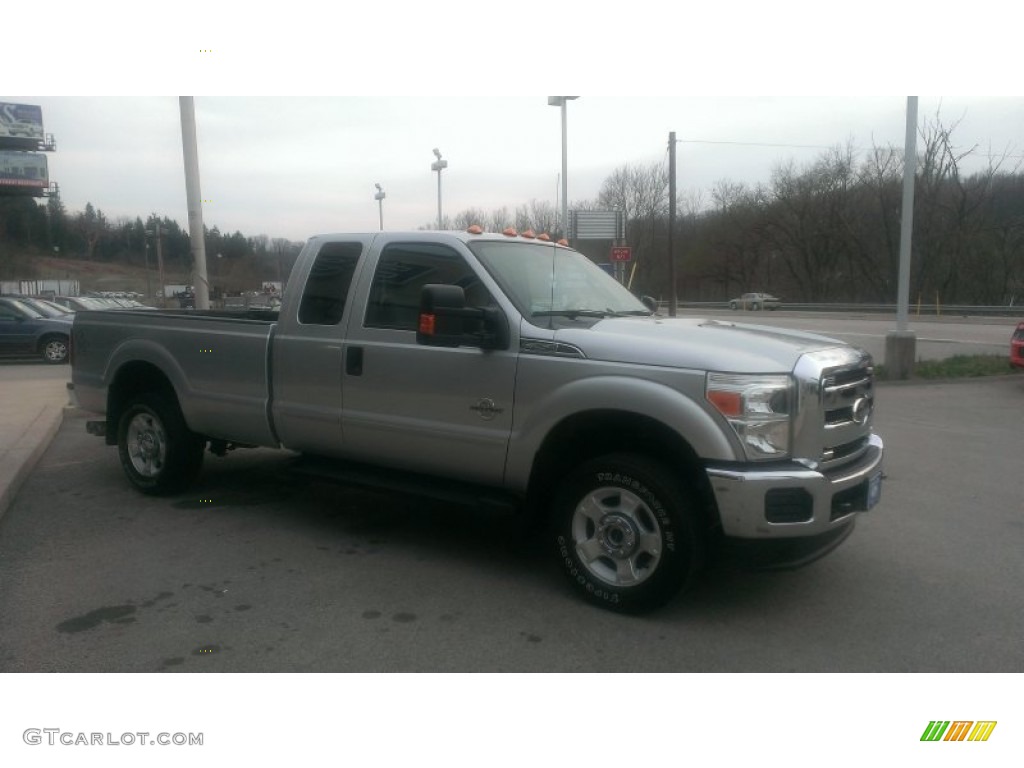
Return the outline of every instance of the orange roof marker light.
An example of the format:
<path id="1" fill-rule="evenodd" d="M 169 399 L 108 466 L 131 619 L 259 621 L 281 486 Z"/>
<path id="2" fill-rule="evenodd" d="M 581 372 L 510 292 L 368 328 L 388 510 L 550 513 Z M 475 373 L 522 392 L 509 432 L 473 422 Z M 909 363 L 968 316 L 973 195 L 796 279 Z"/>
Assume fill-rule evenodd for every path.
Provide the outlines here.
<path id="1" fill-rule="evenodd" d="M 550 242 L 550 237 L 547 233 L 543 233 L 537 236 L 538 240 L 546 242 Z"/>
<path id="2" fill-rule="evenodd" d="M 466 231 L 471 234 L 478 235 L 483 233 L 483 230 L 481 226 L 475 224 L 468 227 Z"/>
<path id="3" fill-rule="evenodd" d="M 515 229 L 511 227 L 508 227 L 503 230 L 502 234 L 508 237 L 516 237 L 518 233 L 517 233 Z"/>
<path id="4" fill-rule="evenodd" d="M 532 239 L 536 238 L 536 236 L 532 229 L 528 229 L 520 234 L 521 236 L 528 239 Z"/>
<path id="5" fill-rule="evenodd" d="M 557 241 L 557 245 L 567 246 L 569 245 L 568 240 L 564 238 L 562 238 Z"/>

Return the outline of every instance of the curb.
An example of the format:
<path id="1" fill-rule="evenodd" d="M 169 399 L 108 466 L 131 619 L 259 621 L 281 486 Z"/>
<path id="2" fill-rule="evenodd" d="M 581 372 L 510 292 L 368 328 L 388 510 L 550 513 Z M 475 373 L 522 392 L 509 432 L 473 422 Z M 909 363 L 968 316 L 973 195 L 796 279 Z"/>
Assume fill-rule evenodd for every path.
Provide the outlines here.
<path id="1" fill-rule="evenodd" d="M 3 464 L 0 468 L 0 519 L 14 499 L 25 480 L 34 469 L 62 425 L 66 408 L 62 405 L 48 405 L 43 407 L 14 446 L 6 452 Z"/>

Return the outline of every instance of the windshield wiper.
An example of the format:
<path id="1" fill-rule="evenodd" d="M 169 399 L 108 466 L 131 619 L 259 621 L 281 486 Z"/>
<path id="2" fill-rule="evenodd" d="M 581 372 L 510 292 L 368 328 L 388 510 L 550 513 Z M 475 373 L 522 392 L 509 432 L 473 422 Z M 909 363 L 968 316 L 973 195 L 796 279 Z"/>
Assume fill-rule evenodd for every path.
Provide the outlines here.
<path id="1" fill-rule="evenodd" d="M 571 319 L 578 317 L 595 318 L 616 317 L 639 316 L 649 316 L 653 313 L 647 310 L 633 310 L 617 311 L 610 309 L 601 310 L 589 309 L 565 309 L 561 310 L 540 311 L 532 313 L 532 317 L 543 317 L 558 316 L 567 317 Z"/>
<path id="2" fill-rule="evenodd" d="M 532 317 L 567 317 L 574 320 L 577 317 L 598 318 L 602 318 L 610 316 L 616 316 L 617 313 L 611 310 L 577 309 L 563 309 L 532 312 Z"/>

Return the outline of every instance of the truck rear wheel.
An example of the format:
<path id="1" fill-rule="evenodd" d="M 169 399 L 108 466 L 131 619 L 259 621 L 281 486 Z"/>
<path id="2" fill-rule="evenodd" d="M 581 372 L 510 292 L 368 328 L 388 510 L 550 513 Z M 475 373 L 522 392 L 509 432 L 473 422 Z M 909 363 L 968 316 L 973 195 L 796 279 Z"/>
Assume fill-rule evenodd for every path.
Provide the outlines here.
<path id="1" fill-rule="evenodd" d="M 608 609 L 630 613 L 648 610 L 661 606 L 692 582 L 700 560 L 696 495 L 662 465 L 636 454 L 612 454 L 586 462 L 566 478 L 556 494 L 553 509 L 556 551 L 569 581 L 586 599 Z"/>
<path id="2" fill-rule="evenodd" d="M 195 479 L 201 467 L 205 440 L 188 429 L 177 403 L 172 396 L 158 392 L 150 392 L 137 397 L 130 402 L 121 415 L 118 428 L 118 443 L 120 460 L 125 473 L 131 483 L 143 493 L 158 495 L 172 493 L 182 489 Z"/>

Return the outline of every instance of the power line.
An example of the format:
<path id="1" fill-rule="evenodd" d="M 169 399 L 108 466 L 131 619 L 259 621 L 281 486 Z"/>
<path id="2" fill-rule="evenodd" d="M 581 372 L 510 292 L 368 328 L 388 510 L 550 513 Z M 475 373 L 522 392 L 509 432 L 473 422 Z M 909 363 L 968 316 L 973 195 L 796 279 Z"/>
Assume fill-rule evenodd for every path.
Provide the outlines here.
<path id="1" fill-rule="evenodd" d="M 712 140 L 676 140 L 677 143 L 745 146 L 775 148 L 812 149 L 830 150 L 837 147 L 845 148 L 841 145 L 813 145 L 778 143 L 748 142 Z M 1024 155 L 1016 154 L 988 153 L 973 153 L 975 157 L 990 158 L 1023 159 Z M 876 149 L 888 149 L 884 147 L 850 147 L 854 151 L 861 152 Z"/>
<path id="2" fill-rule="evenodd" d="M 676 143 L 710 144 L 744 146 L 752 146 L 782 148 L 833 149 L 835 146 L 817 145 L 780 144 L 770 143 L 750 142 L 728 141 L 698 140 L 676 140 Z"/>

